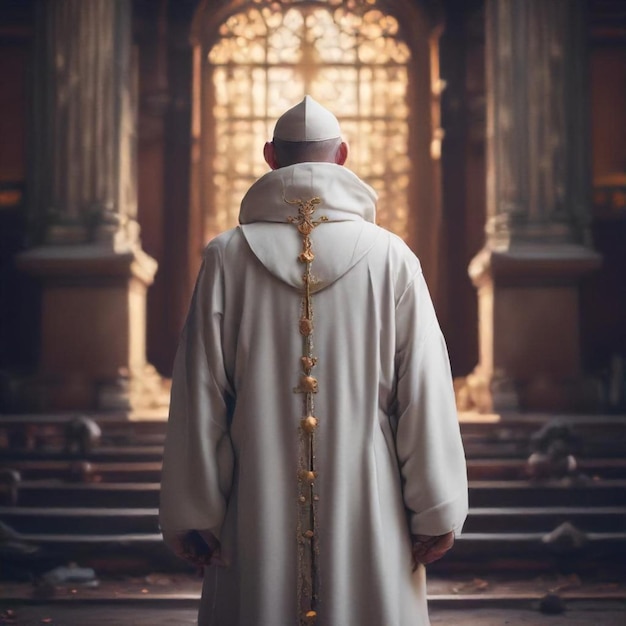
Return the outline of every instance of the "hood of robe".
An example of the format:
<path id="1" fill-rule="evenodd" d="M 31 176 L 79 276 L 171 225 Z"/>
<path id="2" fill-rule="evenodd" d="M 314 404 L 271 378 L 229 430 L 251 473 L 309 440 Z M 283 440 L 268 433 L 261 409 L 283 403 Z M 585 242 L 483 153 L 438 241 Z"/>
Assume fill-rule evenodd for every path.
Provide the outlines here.
<path id="1" fill-rule="evenodd" d="M 331 163 L 301 163 L 271 171 L 254 183 L 243 199 L 239 219 L 244 236 L 255 256 L 273 275 L 296 289 L 302 289 L 303 264 L 297 260 L 302 250 L 302 236 L 288 218 L 298 216 L 298 206 L 287 201 L 301 200 L 305 202 L 315 197 L 321 198 L 313 216 L 314 222 L 323 217 L 327 219 L 314 229 L 310 236 L 315 257 L 311 267 L 314 278 L 313 291 L 319 291 L 333 283 L 351 269 L 372 247 L 382 231 L 374 225 L 377 195 L 373 189 L 345 167 Z"/>

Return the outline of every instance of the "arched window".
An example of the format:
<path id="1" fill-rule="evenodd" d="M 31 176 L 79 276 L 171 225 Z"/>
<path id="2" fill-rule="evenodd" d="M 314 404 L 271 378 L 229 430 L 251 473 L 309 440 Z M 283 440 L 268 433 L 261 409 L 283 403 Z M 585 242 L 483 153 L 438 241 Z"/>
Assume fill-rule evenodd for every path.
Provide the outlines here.
<path id="1" fill-rule="evenodd" d="M 377 222 L 401 236 L 418 251 L 433 292 L 435 292 L 440 218 L 438 148 L 441 137 L 438 113 L 439 82 L 437 58 L 438 19 L 413 0 L 202 0 L 192 23 L 192 41 L 194 45 L 194 94 L 192 128 L 192 164 L 190 242 L 196 251 L 214 236 L 237 223 L 240 201 L 251 184 L 269 170 L 262 157 L 263 144 L 271 137 L 274 123 L 280 114 L 309 94 L 336 114 L 351 150 L 347 166 L 375 188 L 379 195 Z"/>
<path id="2" fill-rule="evenodd" d="M 348 166 L 375 187 L 380 196 L 378 218 L 381 224 L 403 237 L 407 236 L 409 161 L 407 154 L 408 143 L 407 68 L 410 50 L 400 37 L 397 19 L 382 12 L 374 2 L 267 2 L 257 0 L 228 18 L 219 28 L 219 36 L 207 55 L 204 79 L 210 81 L 214 96 L 212 112 L 215 128 L 215 154 L 203 175 L 213 179 L 213 198 L 204 214 L 204 229 L 206 239 L 236 224 L 241 198 L 251 183 L 268 170 L 262 156 L 262 146 L 270 136 L 277 117 L 308 93 L 337 114 L 351 150 Z"/>

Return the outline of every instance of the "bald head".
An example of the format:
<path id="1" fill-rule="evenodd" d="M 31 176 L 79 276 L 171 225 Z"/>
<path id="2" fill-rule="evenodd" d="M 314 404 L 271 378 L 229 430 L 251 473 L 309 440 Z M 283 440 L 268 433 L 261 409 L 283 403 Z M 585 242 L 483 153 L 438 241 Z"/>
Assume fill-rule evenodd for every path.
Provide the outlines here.
<path id="1" fill-rule="evenodd" d="M 311 161 L 330 162 L 334 162 L 338 150 L 341 144 L 341 138 L 336 138 L 319 141 L 301 141 L 296 142 L 283 140 L 275 138 L 273 141 L 277 158 L 279 162 L 282 166 L 290 165 L 296 163 Z"/>
<path id="2" fill-rule="evenodd" d="M 329 140 L 310 142 L 290 142 L 277 139 L 266 143 L 264 149 L 264 159 L 273 170 L 299 163 L 308 162 L 322 162 L 335 163 L 343 166 L 348 156 L 348 145 L 339 138 Z"/>

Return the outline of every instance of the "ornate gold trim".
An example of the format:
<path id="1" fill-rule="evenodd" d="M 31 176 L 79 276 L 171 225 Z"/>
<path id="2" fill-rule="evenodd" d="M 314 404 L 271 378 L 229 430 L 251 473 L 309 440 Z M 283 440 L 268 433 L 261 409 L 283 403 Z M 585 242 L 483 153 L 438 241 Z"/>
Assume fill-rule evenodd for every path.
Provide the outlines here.
<path id="1" fill-rule="evenodd" d="M 299 262 L 304 264 L 302 305 L 298 328 L 303 340 L 303 354 L 300 360 L 302 370 L 298 385 L 293 392 L 303 394 L 303 415 L 299 420 L 299 465 L 297 474 L 298 480 L 298 520 L 297 529 L 298 551 L 298 602 L 301 626 L 315 624 L 319 599 L 319 573 L 318 569 L 319 553 L 317 517 L 317 504 L 319 497 L 316 491 L 315 481 L 318 475 L 315 453 L 315 436 L 320 420 L 315 414 L 314 403 L 314 395 L 319 392 L 318 380 L 312 374 L 312 370 L 317 364 L 317 359 L 313 353 L 313 340 L 314 326 L 311 288 L 314 283 L 312 264 L 315 258 L 310 235 L 319 224 L 327 221 L 326 216 L 314 221 L 313 216 L 321 200 L 318 196 L 305 201 L 298 199 L 285 201 L 289 204 L 298 206 L 298 215 L 288 217 L 288 222 L 295 225 L 302 237 L 302 250 L 297 258 Z"/>

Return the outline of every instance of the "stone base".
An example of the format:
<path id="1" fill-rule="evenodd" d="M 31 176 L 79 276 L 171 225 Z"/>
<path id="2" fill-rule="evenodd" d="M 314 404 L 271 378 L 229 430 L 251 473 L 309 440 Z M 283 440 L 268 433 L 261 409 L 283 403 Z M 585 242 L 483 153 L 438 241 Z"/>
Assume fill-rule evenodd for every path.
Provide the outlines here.
<path id="1" fill-rule="evenodd" d="M 96 380 L 79 374 L 57 375 L 36 375 L 16 382 L 17 389 L 12 406 L 19 412 L 40 412 L 88 410 L 125 413 L 133 420 L 166 418 L 168 413 L 171 381 L 160 376 L 153 366 L 147 364 L 143 371 L 131 373 L 122 371 L 114 381 Z"/>
<path id="2" fill-rule="evenodd" d="M 43 246 L 18 256 L 18 267 L 39 278 L 42 284 L 42 331 L 41 352 L 38 372 L 30 384 L 34 396 L 29 398 L 29 404 L 45 411 L 121 409 L 130 410 L 160 406 L 166 401 L 161 378 L 146 361 L 146 293 L 156 271 L 157 263 L 139 249 L 118 253 L 104 246 L 94 245 Z"/>
<path id="3" fill-rule="evenodd" d="M 169 407 L 170 381 L 161 377 L 152 365 L 146 365 L 141 372 L 122 372 L 116 380 L 99 383 L 97 391 L 97 409 L 106 410 L 136 411 L 143 409 L 149 410 L 154 409 L 161 409 Z"/>
<path id="4" fill-rule="evenodd" d="M 558 379 L 540 375 L 531 378 L 505 381 L 496 377 L 483 374 L 479 366 L 466 377 L 455 379 L 455 387 L 457 407 L 460 412 L 477 412 L 483 415 L 490 415 L 521 411 L 537 411 L 578 413 L 583 412 L 594 413 L 602 408 L 602 389 L 598 381 L 587 377 L 581 377 L 573 379 Z"/>
<path id="5" fill-rule="evenodd" d="M 600 256 L 582 246 L 555 244 L 551 246 L 528 245 L 505 251 L 483 249 L 470 264 L 469 273 L 478 290 L 479 308 L 479 340 L 480 362 L 476 369 L 466 380 L 463 395 L 473 407 L 486 412 L 516 409 L 561 411 L 590 410 L 593 391 L 583 376 L 580 354 L 579 311 L 579 285 L 582 278 L 600 265 Z"/>

